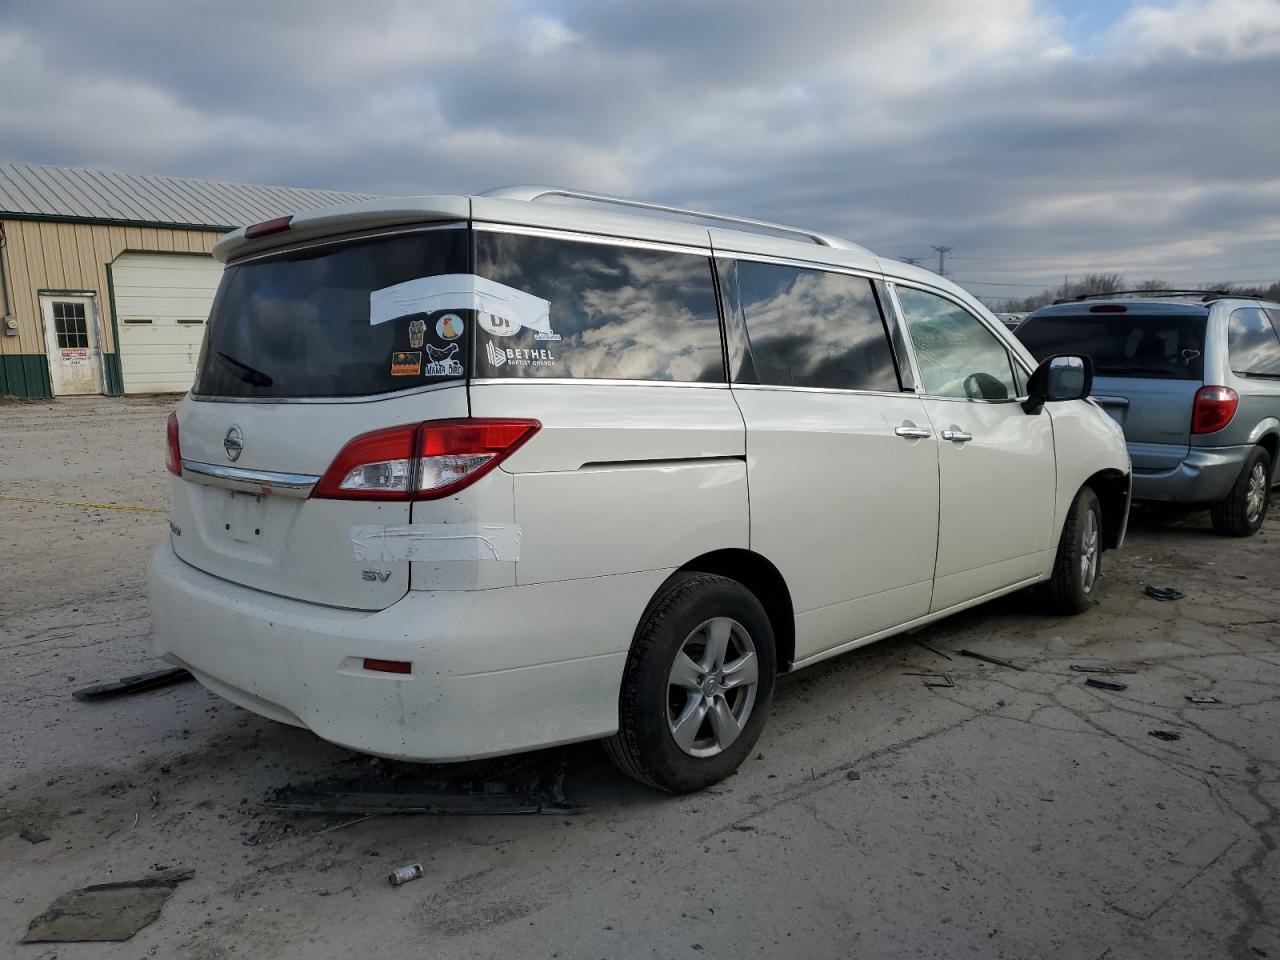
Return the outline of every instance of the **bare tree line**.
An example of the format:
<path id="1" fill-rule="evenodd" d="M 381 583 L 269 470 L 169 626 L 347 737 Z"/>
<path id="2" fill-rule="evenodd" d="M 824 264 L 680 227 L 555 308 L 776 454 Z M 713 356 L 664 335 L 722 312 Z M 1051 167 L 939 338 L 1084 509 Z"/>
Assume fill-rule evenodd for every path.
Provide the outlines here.
<path id="1" fill-rule="evenodd" d="M 1012 298 L 1005 301 L 998 309 L 1004 312 L 1027 312 L 1061 299 L 1068 299 L 1082 295 L 1108 294 L 1124 290 L 1165 291 L 1175 288 L 1165 280 L 1150 279 L 1131 284 L 1126 283 L 1125 278 L 1120 273 L 1093 273 L 1077 278 L 1069 278 L 1056 288 L 1047 288 L 1040 293 L 1023 298 Z M 1192 289 L 1227 292 L 1235 295 L 1275 300 L 1280 300 L 1280 281 L 1266 286 L 1255 286 L 1226 282 L 1191 284 Z"/>

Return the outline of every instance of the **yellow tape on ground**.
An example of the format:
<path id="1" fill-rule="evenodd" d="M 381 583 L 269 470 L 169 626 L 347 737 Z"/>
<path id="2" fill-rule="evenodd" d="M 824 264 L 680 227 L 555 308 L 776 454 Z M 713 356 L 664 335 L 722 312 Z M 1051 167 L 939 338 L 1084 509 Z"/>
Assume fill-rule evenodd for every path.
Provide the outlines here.
<path id="1" fill-rule="evenodd" d="M 168 512 L 167 508 L 127 504 L 101 503 L 70 501 L 14 496 L 0 494 L 0 500 L 89 509 L 101 509 L 136 512 L 164 513 Z"/>

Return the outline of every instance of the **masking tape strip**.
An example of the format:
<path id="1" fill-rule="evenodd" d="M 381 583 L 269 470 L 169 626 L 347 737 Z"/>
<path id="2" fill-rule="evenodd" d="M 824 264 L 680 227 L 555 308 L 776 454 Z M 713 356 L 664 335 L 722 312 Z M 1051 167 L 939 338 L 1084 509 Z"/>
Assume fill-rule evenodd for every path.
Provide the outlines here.
<path id="1" fill-rule="evenodd" d="M 513 332 L 523 326 L 542 332 L 550 332 L 550 302 L 506 285 L 471 274 L 450 274 L 414 279 L 370 292 L 370 325 L 376 325 L 408 315 L 446 310 L 475 310 L 506 319 L 513 324 Z"/>
<path id="2" fill-rule="evenodd" d="M 356 525 L 352 527 L 351 537 L 355 559 L 359 561 L 469 561 L 484 560 L 519 561 L 522 535 L 520 525 L 511 523 L 449 523 L 445 524 L 414 524 L 406 526 Z"/>

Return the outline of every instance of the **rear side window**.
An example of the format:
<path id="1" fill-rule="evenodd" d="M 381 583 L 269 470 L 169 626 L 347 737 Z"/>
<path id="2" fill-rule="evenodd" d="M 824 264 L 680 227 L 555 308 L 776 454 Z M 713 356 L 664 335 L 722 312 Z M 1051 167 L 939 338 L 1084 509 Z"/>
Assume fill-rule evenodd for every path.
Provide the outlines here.
<path id="1" fill-rule="evenodd" d="M 864 278 L 825 271 L 740 260 L 723 274 L 728 307 L 739 314 L 746 331 L 744 360 L 734 379 L 738 382 L 771 385 L 897 392 L 900 386 L 887 333 L 871 281 Z"/>
<path id="2" fill-rule="evenodd" d="M 1243 308 L 1232 311 L 1228 324 L 1228 345 L 1231 369 L 1238 374 L 1265 377 L 1280 377 L 1280 340 L 1265 310 L 1254 308 Z"/>
<path id="3" fill-rule="evenodd" d="M 264 399 L 299 397 L 347 397 L 385 393 L 464 377 L 468 339 L 463 335 L 472 311 L 431 309 L 407 296 L 400 299 L 398 308 L 371 312 L 371 294 L 434 276 L 464 274 L 467 270 L 467 230 L 439 229 L 345 243 L 313 247 L 229 266 L 224 273 L 205 334 L 193 393 L 200 396 Z"/>
<path id="4" fill-rule="evenodd" d="M 723 382 L 724 374 L 719 322 L 710 258 L 691 254 L 487 231 L 476 231 L 476 274 L 512 290 L 526 303 L 542 303 L 514 319 L 480 311 L 475 332 L 475 375 L 481 377 L 608 379 L 699 382 Z M 520 321 L 546 318 L 535 327 Z"/>
<path id="5" fill-rule="evenodd" d="M 974 316 L 954 302 L 927 292 L 899 286 L 898 294 L 926 393 L 933 396 L 995 401 L 1015 398 L 1018 392 L 1008 351 L 1003 343 Z"/>
<path id="6" fill-rule="evenodd" d="M 1205 315 L 1171 314 L 1083 313 L 1078 315 L 1031 316 L 1017 329 L 1016 335 L 1039 361 L 1056 354 L 1082 354 L 1092 357 L 1096 374 L 1102 376 L 1202 380 Z"/>

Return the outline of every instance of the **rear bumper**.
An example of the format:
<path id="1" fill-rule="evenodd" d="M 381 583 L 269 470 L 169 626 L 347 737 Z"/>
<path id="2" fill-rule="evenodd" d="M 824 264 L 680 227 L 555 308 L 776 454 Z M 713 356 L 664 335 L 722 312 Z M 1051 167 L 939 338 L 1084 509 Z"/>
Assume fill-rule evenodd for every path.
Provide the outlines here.
<path id="1" fill-rule="evenodd" d="M 1133 469 L 1133 496 L 1135 500 L 1181 503 L 1212 503 L 1224 498 L 1238 477 L 1251 446 L 1239 446 L 1207 448 L 1191 448 L 1185 459 L 1175 467 L 1163 470 Z"/>
<path id="2" fill-rule="evenodd" d="M 374 613 L 334 609 L 278 597 L 215 578 L 183 562 L 166 543 L 154 556 L 148 573 L 157 652 L 169 661 L 187 667 L 208 689 L 256 713 L 308 729 L 336 744 L 385 757 L 425 761 L 464 760 L 607 736 L 617 731 L 619 686 L 631 638 L 645 604 L 667 574 L 662 571 L 478 591 L 412 591 L 392 606 Z M 363 657 L 411 661 L 412 675 L 374 673 L 362 668 Z"/>

